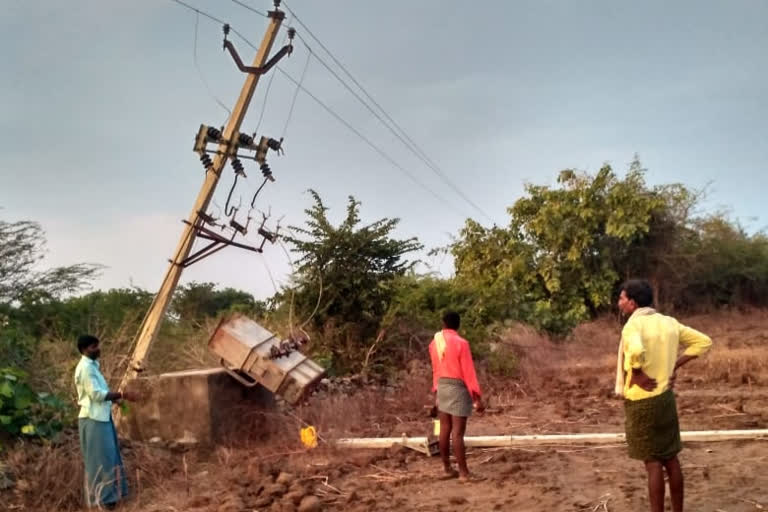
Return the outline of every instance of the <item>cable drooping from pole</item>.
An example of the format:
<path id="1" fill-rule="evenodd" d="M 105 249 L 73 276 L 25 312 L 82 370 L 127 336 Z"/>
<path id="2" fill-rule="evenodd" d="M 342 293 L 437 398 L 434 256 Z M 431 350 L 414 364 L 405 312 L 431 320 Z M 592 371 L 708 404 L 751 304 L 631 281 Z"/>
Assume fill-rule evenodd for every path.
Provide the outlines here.
<path id="1" fill-rule="evenodd" d="M 453 202 L 448 201 L 422 182 L 412 173 L 401 165 L 386 153 L 345 119 L 337 113 L 303 85 L 298 88 L 310 97 L 311 99 L 384 159 L 404 174 L 415 184 L 440 203 L 444 208 L 446 204 L 455 214 L 464 217 L 470 217 L 465 212 L 461 212 Z M 224 21 L 208 13 L 196 8 L 181 0 L 170 0 L 179 5 L 197 13 L 223 26 L 228 24 Z M 229 24 L 232 33 L 237 36 L 247 45 L 257 51 L 258 47 L 243 34 Z M 298 86 L 299 82 L 279 66 L 274 67 L 291 82 Z"/>
<path id="2" fill-rule="evenodd" d="M 227 112 L 228 116 L 225 120 L 225 124 L 229 117 L 232 113 L 230 109 L 214 94 L 199 65 L 197 52 L 198 44 L 199 20 L 200 12 L 196 10 L 195 29 L 194 35 L 193 56 L 193 61 L 199 77 L 209 95 L 221 108 Z"/>
<path id="3" fill-rule="evenodd" d="M 255 192 L 251 201 L 250 206 L 251 210 L 255 209 L 255 204 L 257 197 L 263 188 L 269 180 L 269 178 L 264 178 L 263 182 L 262 183 Z"/>
<path id="4" fill-rule="evenodd" d="M 266 108 L 267 102 L 276 73 L 272 72 L 270 75 L 265 93 L 263 100 L 261 109 L 254 133 L 258 133 L 263 120 Z M 283 39 L 283 47 L 288 38 L 288 33 L 287 31 Z"/>
<path id="5" fill-rule="evenodd" d="M 389 122 L 384 121 L 379 114 L 374 111 L 335 71 L 316 54 L 312 55 L 348 90 L 352 94 L 419 159 L 448 186 L 460 197 L 479 213 L 488 219 L 493 220 L 484 210 L 467 196 L 439 167 L 413 140 L 407 133 L 372 96 L 341 62 L 303 22 L 290 7 L 287 3 L 283 2 L 286 9 L 296 21 L 319 45 L 331 58 L 336 65 L 341 69 L 352 82 L 383 115 Z M 300 40 L 306 45 L 306 41 L 299 35 Z"/>
<path id="6" fill-rule="evenodd" d="M 228 217 L 232 216 L 233 212 L 237 211 L 238 207 L 230 207 L 231 198 L 234 191 L 237 185 L 238 179 L 241 174 L 236 168 L 235 176 L 232 185 L 228 194 L 227 199 L 225 205 L 225 216 Z M 233 167 L 235 167 L 235 163 L 240 161 L 236 159 L 233 159 L 232 162 Z M 239 165 L 242 167 L 242 164 Z"/>
<path id="7" fill-rule="evenodd" d="M 292 100 L 287 118 L 282 132 L 281 139 L 285 138 L 286 133 L 293 114 L 299 91 L 300 91 L 304 81 L 312 56 L 312 51 L 310 47 L 305 45 L 308 51 L 307 59 L 304 66 L 299 82 L 295 88 Z"/>

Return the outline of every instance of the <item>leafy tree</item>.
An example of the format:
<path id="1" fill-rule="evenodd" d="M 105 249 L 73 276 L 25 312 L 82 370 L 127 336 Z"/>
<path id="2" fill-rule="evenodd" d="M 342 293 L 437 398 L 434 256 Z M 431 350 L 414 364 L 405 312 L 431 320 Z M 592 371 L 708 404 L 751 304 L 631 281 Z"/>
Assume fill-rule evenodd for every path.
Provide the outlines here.
<path id="1" fill-rule="evenodd" d="M 291 227 L 291 236 L 286 239 L 298 255 L 293 287 L 280 293 L 279 301 L 286 307 L 294 307 L 296 317 L 310 319 L 313 327 L 328 334 L 314 349 L 325 352 L 336 369 L 347 369 L 359 366 L 363 358 L 359 356 L 376 333 L 393 297 L 393 281 L 412 268 L 415 262 L 406 260 L 405 256 L 422 248 L 416 238 L 398 239 L 391 236 L 400 220 L 384 218 L 362 226 L 359 214 L 360 202 L 351 197 L 347 203 L 346 216 L 338 226 L 333 225 L 327 215 L 328 211 L 317 192 L 311 190 L 313 205 L 305 210 L 307 219 L 304 227 Z M 333 328 L 340 330 L 331 336 Z"/>
<path id="2" fill-rule="evenodd" d="M 40 310 L 56 304 L 63 295 L 76 293 L 86 288 L 93 279 L 97 277 L 102 267 L 91 264 L 80 264 L 43 270 L 38 268 L 45 255 L 45 238 L 43 230 L 38 223 L 29 221 L 7 222 L 0 219 L 0 360 L 13 364 L 20 364 L 28 358 L 32 348 L 39 338 L 45 319 Z"/>
<path id="3" fill-rule="evenodd" d="M 231 288 L 217 289 L 215 283 L 206 282 L 206 283 L 191 282 L 178 288 L 174 297 L 171 308 L 172 314 L 180 319 L 192 321 L 198 321 L 207 318 L 213 318 L 223 312 L 236 310 L 248 314 L 261 315 L 267 310 L 264 302 L 258 301 L 249 293 Z"/>
<path id="4" fill-rule="evenodd" d="M 44 258 L 46 240 L 43 230 L 38 223 L 30 221 L 9 222 L 0 220 L 0 302 L 11 303 L 30 293 L 40 296 L 58 297 L 64 294 L 78 292 L 87 287 L 98 275 L 102 266 L 82 263 L 64 267 L 58 267 L 46 270 L 37 270 L 38 265 Z"/>
<path id="5" fill-rule="evenodd" d="M 619 178 L 607 164 L 593 175 L 567 170 L 561 172 L 556 187 L 528 185 L 524 196 L 509 208 L 510 222 L 507 227 L 486 228 L 469 220 L 451 249 L 455 259 L 457 279 L 486 295 L 484 303 L 495 305 L 492 316 L 518 319 L 555 334 L 566 334 L 578 323 L 611 307 L 619 282 L 630 277 L 645 277 L 653 281 L 659 303 L 666 308 L 746 303 L 765 304 L 768 290 L 768 244 L 763 232 L 752 236 L 720 214 L 697 218 L 692 215 L 702 194 L 677 184 L 648 187 L 644 179 L 645 172 L 636 157 L 624 178 Z M 506 311 L 502 306 L 505 299 L 510 306 Z"/>

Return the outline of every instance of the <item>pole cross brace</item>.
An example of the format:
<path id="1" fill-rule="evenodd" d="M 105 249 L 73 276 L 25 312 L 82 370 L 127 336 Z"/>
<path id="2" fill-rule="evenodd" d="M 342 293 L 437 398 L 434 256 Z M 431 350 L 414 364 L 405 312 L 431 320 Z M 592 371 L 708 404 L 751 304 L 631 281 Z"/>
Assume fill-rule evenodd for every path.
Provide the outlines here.
<path id="1" fill-rule="evenodd" d="M 196 233 L 197 237 L 210 241 L 211 242 L 190 255 L 178 264 L 185 268 L 229 246 L 231 246 L 250 251 L 259 253 L 263 252 L 262 249 L 233 241 L 236 233 L 232 235 L 232 238 L 227 238 L 201 225 L 196 224 L 192 226 Z M 183 220 L 185 224 L 190 225 L 189 221 Z"/>
<path id="2" fill-rule="evenodd" d="M 266 73 L 273 67 L 286 55 L 290 55 L 293 50 L 292 44 L 285 45 L 271 58 L 264 65 L 259 67 L 247 66 L 244 64 L 237 51 L 231 41 L 224 39 L 224 48 L 228 50 L 240 71 L 257 75 L 261 75 Z"/>

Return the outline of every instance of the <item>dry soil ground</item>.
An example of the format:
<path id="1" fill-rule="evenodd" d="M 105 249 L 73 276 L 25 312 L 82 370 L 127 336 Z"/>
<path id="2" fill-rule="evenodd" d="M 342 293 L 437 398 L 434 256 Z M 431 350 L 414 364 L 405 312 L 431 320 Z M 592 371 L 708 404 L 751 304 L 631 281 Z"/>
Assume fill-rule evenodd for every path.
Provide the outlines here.
<path id="1" fill-rule="evenodd" d="M 135 496 L 122 510 L 207 512 L 212 511 L 295 510 L 396 511 L 419 510 L 612 511 L 648 510 L 642 465 L 628 459 L 622 446 L 586 446 L 574 444 L 513 449 L 474 449 L 469 452 L 469 466 L 487 480 L 471 484 L 438 480 L 440 461 L 403 448 L 380 451 L 336 451 L 324 445 L 305 452 L 298 442 L 299 419 L 314 423 L 326 440 L 343 435 L 358 436 L 424 435 L 431 425 L 423 410 L 429 378 L 424 365 L 414 364 L 410 372 L 403 372 L 400 390 L 362 389 L 352 396 L 321 396 L 291 414 L 276 414 L 267 441 L 247 435 L 251 412 L 238 417 L 245 430 L 227 446 L 208 451 L 177 452 L 137 445 L 126 445 L 125 456 Z M 623 404 L 611 397 L 618 326 L 606 319 L 581 327 L 568 343 L 554 344 L 521 327 L 510 331 L 505 343 L 521 354 L 521 375 L 511 380 L 483 379 L 490 402 L 489 413 L 470 419 L 468 435 L 592 432 L 622 432 Z M 689 324 L 711 334 L 716 344 L 707 358 L 690 364 L 678 382 L 678 406 L 683 430 L 768 428 L 768 316 L 763 312 L 717 314 L 686 319 Z M 768 510 L 768 440 L 686 443 L 682 458 L 686 478 L 687 510 L 699 512 L 740 512 Z M 79 460 L 75 441 L 53 448 L 19 448 L 8 459 L 18 478 L 15 488 L 1 495 L 4 510 L 76 510 Z"/>

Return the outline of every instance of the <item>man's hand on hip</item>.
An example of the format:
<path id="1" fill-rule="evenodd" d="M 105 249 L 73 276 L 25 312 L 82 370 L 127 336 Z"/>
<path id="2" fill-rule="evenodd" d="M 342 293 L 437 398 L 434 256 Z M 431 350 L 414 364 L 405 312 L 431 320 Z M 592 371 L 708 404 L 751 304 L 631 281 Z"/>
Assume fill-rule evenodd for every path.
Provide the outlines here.
<path id="1" fill-rule="evenodd" d="M 656 380 L 650 377 L 646 374 L 640 369 L 632 369 L 631 385 L 636 385 L 642 389 L 649 392 L 655 390 L 658 384 Z"/>

